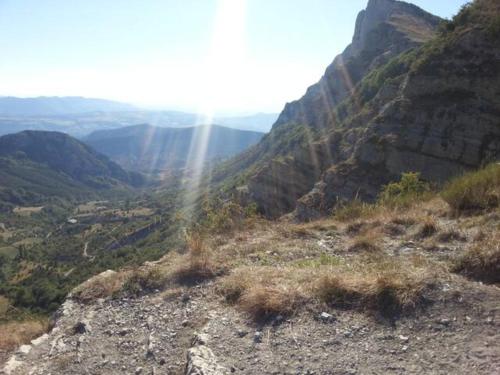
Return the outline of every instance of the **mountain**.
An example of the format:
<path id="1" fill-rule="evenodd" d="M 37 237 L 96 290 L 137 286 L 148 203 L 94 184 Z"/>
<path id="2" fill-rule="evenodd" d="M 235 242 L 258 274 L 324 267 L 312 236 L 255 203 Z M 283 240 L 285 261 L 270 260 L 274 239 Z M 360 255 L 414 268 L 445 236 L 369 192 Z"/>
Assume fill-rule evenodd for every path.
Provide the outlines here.
<path id="1" fill-rule="evenodd" d="M 179 111 L 147 110 L 135 107 L 129 104 L 100 99 L 94 99 L 78 97 L 40 97 L 34 98 L 0 97 L 0 135 L 11 134 L 26 130 L 60 131 L 78 137 L 83 137 L 94 131 L 112 129 L 144 123 L 162 127 L 191 127 L 197 125 L 204 116 L 199 114 Z M 231 117 L 227 116 L 218 116 L 211 121 L 215 124 L 245 130 L 267 132 L 279 114 L 267 113 L 258 113 L 253 115 Z"/>
<path id="2" fill-rule="evenodd" d="M 185 167 L 190 158 L 198 157 L 197 152 L 204 150 L 203 160 L 207 162 L 227 158 L 237 154 L 259 141 L 262 137 L 263 133 L 232 129 L 220 126 L 204 126 L 184 128 L 163 128 L 146 125 L 138 125 L 118 129 L 98 131 L 94 132 L 85 138 L 85 142 L 93 148 L 109 157 L 125 168 L 141 171 L 162 170 Z"/>
<path id="3" fill-rule="evenodd" d="M 310 87 L 302 98 L 286 105 L 269 134 L 256 146 L 226 163 L 214 175 L 213 182 L 241 199 L 254 201 L 267 216 L 276 217 L 294 210 L 299 219 L 308 219 L 326 214 L 340 201 L 358 198 L 369 201 L 375 200 L 382 185 L 394 180 L 404 171 L 417 171 L 427 180 L 440 183 L 453 176 L 492 160 L 498 160 L 500 153 L 500 90 L 499 3 L 491 0 L 479 0 L 464 8 L 451 22 L 445 22 L 413 5 L 393 0 L 370 0 L 366 9 L 358 15 L 352 43 L 332 63 L 318 83 Z"/>
<path id="4" fill-rule="evenodd" d="M 0 97 L 0 116 L 47 116 L 77 114 L 92 112 L 105 112 L 128 111 L 135 110 L 136 108 L 128 104 L 108 100 L 91 98 L 77 97 L 40 97 L 30 98 L 8 97 Z"/>
<path id="5" fill-rule="evenodd" d="M 48 197 L 75 198 L 87 197 L 98 191 L 120 188 L 141 183 L 141 177 L 137 174 L 125 172 L 121 167 L 83 143 L 63 133 L 35 131 L 26 131 L 19 133 L 0 137 L 0 200 L 17 204 L 41 202 Z"/>
<path id="6" fill-rule="evenodd" d="M 253 115 L 232 117 L 216 117 L 213 122 L 219 125 L 238 129 L 254 131 L 263 132 L 268 132 L 273 124 L 278 118 L 278 114 L 274 113 L 258 113 Z"/>

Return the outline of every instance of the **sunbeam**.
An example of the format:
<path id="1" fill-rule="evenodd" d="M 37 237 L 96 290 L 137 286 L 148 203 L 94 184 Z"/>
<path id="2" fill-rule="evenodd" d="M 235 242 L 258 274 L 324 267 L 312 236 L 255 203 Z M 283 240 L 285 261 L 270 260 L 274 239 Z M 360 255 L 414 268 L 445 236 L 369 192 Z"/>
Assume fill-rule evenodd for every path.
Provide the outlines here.
<path id="1" fill-rule="evenodd" d="M 200 183 L 204 170 L 206 153 L 211 134 L 211 129 L 214 116 L 220 104 L 235 91 L 238 79 L 241 74 L 241 67 L 245 61 L 245 50 L 246 46 L 245 35 L 246 0 L 218 0 L 217 9 L 214 21 L 210 48 L 203 65 L 202 72 L 202 78 L 200 83 L 201 99 L 199 105 L 197 124 L 202 125 L 195 128 L 192 137 L 183 179 L 187 185 L 184 203 L 188 220 L 191 214 L 190 209 L 201 194 Z"/>

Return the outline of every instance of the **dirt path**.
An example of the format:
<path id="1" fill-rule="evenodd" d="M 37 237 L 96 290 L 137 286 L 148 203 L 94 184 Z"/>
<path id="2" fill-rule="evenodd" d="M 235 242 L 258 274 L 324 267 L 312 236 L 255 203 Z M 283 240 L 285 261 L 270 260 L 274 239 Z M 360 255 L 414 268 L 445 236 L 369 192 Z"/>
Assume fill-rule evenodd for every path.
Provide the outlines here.
<path id="1" fill-rule="evenodd" d="M 87 258 L 88 257 L 90 256 L 87 254 L 88 244 L 89 242 L 88 241 L 84 243 L 83 251 L 82 253 L 83 257 Z"/>

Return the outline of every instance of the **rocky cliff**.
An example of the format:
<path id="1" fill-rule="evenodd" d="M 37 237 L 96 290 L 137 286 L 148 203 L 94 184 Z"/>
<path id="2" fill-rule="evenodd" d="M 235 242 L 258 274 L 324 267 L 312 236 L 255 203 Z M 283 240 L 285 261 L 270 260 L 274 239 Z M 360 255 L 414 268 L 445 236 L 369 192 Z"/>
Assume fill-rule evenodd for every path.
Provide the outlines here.
<path id="1" fill-rule="evenodd" d="M 244 183 L 248 187 L 245 199 L 253 199 L 267 216 L 276 217 L 295 209 L 299 218 L 306 219 L 329 212 L 338 200 L 351 199 L 356 196 L 366 200 L 374 200 L 381 186 L 398 177 L 402 171 L 419 171 L 426 180 L 441 182 L 453 175 L 499 158 L 499 74 L 498 15 L 498 3 L 486 0 L 477 1 L 461 12 L 453 21 L 440 23 L 439 19 L 410 4 L 391 0 L 370 0 L 366 9 L 359 14 L 352 43 L 334 60 L 318 83 L 310 87 L 301 99 L 286 105 L 269 135 L 256 147 L 228 165 L 219 176 L 226 179 L 242 167 L 247 168 L 242 176 L 226 185 Z"/>

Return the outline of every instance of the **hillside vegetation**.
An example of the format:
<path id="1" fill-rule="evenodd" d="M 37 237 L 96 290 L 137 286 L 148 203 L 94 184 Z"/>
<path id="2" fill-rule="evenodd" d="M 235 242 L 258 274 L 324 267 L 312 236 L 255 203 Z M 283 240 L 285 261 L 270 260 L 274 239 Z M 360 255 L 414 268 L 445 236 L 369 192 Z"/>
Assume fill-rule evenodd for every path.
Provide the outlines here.
<path id="1" fill-rule="evenodd" d="M 129 173 L 107 158 L 75 139 L 62 133 L 52 132 L 27 131 L 19 133 L 0 137 L 0 173 L 2 183 L 0 187 L 0 201 L 3 205 L 3 210 L 7 210 L 14 205 L 26 205 L 41 204 L 48 200 L 56 200 L 67 199 L 75 201 L 97 197 L 99 192 L 112 190 L 124 193 L 132 186 L 138 186 L 144 182 L 143 177 L 136 173 Z"/>

